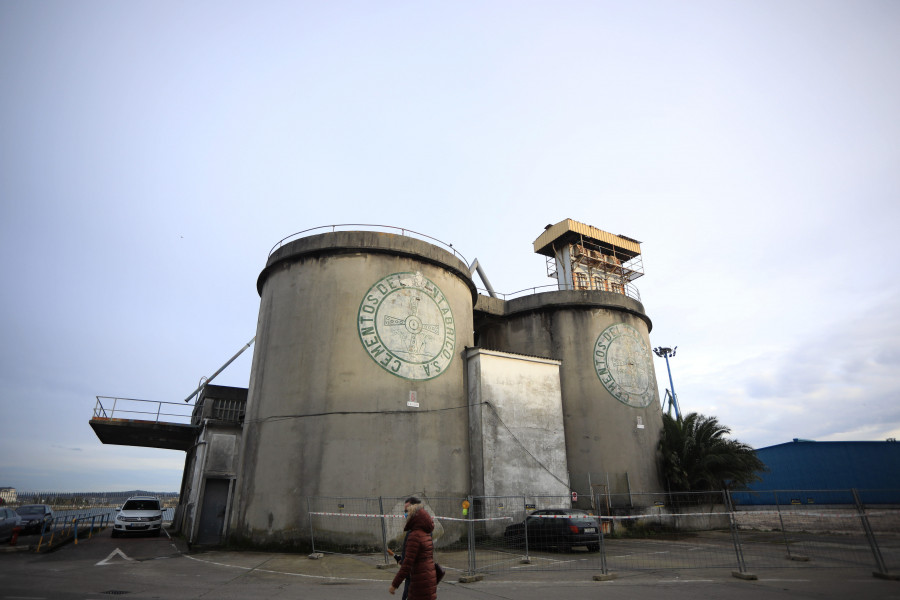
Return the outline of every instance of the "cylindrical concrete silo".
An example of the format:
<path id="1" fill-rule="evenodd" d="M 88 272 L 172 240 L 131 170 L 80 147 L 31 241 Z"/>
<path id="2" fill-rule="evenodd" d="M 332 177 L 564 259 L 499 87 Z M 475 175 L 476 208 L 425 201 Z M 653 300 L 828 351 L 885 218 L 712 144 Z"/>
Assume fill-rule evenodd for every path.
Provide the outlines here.
<path id="1" fill-rule="evenodd" d="M 464 496 L 469 489 L 464 347 L 472 345 L 472 307 L 476 291 L 465 264 L 451 252 L 412 237 L 372 231 L 338 231 L 296 239 L 272 253 L 257 282 L 261 300 L 238 477 L 233 502 L 230 532 L 234 538 L 255 544 L 289 543 L 309 538 L 306 497 L 396 497 L 417 492 L 431 496 Z"/>
<path id="2" fill-rule="evenodd" d="M 590 484 L 612 494 L 663 491 L 658 471 L 657 446 L 662 427 L 661 410 L 648 333 L 652 326 L 640 301 L 626 295 L 632 273 L 623 265 L 623 249 L 613 245 L 637 246 L 633 240 L 623 239 L 572 221 L 563 221 L 535 243 L 536 250 L 544 250 L 559 282 L 559 290 L 516 298 L 503 303 L 482 298 L 476 306 L 476 329 L 480 347 L 561 360 L 560 375 L 568 467 L 573 488 L 586 493 Z M 639 497 L 629 501 L 639 505 Z"/>

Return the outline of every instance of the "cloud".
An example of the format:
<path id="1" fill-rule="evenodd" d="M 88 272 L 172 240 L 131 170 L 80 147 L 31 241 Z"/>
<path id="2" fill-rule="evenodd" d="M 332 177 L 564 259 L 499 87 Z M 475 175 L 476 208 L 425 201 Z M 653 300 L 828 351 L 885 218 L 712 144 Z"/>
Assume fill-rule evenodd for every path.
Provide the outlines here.
<path id="1" fill-rule="evenodd" d="M 900 304 L 900 294 L 893 293 L 864 309 L 831 316 L 823 322 L 819 332 L 809 336 L 800 336 L 789 345 L 771 347 L 729 365 L 713 358 L 703 367 L 688 370 L 689 378 L 683 386 L 691 395 L 679 394 L 683 411 L 711 411 L 733 430 L 735 437 L 756 446 L 770 445 L 798 438 L 830 440 L 881 440 L 895 436 L 900 426 L 900 405 L 897 401 L 897 391 L 900 387 L 900 355 L 895 344 L 900 337 L 900 316 L 894 308 Z"/>

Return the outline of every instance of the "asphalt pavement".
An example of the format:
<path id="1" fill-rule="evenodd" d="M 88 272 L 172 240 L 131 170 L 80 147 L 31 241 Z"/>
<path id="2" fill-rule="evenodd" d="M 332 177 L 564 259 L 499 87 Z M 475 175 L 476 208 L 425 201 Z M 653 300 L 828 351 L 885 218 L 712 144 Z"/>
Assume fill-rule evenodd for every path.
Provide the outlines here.
<path id="1" fill-rule="evenodd" d="M 108 600 L 112 597 L 167 599 L 267 599 L 342 600 L 389 598 L 388 587 L 397 567 L 379 568 L 384 559 L 379 555 L 327 555 L 315 560 L 303 555 L 281 553 L 189 550 L 182 540 L 164 535 L 158 538 L 112 538 L 108 529 L 76 545 L 70 543 L 48 554 L 29 551 L 0 551 L 0 600 Z M 595 582 L 591 571 L 548 571 L 488 574 L 481 580 L 468 583 L 458 581 L 464 573 L 452 568 L 438 589 L 439 599 L 499 599 L 522 600 L 553 599 L 655 600 L 754 599 L 831 599 L 900 600 L 900 581 L 878 579 L 865 569 L 775 569 L 757 573 L 758 580 L 737 579 L 727 570 L 647 571 L 615 573 L 616 579 Z"/>

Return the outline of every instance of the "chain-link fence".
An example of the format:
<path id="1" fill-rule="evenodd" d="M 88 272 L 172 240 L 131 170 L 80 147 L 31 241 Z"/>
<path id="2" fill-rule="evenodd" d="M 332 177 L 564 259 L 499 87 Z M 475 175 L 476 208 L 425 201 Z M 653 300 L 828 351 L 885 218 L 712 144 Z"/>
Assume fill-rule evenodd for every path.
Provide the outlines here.
<path id="1" fill-rule="evenodd" d="M 630 492 L 625 497 L 595 489 L 588 493 L 569 496 L 531 496 L 432 498 L 420 494 L 427 510 L 435 519 L 435 558 L 452 574 L 525 573 L 532 571 L 585 570 L 600 573 L 652 570 L 723 569 L 741 573 L 771 568 L 863 568 L 884 574 L 900 569 L 900 506 L 866 507 L 855 491 L 834 492 L 840 504 L 817 506 L 785 503 L 783 499 L 796 498 L 800 492 L 773 493 L 771 505 L 737 506 L 729 493 L 646 494 Z M 357 554 L 378 565 L 392 565 L 391 553 L 400 549 L 404 533 L 403 498 L 308 498 L 310 537 L 315 552 Z"/>

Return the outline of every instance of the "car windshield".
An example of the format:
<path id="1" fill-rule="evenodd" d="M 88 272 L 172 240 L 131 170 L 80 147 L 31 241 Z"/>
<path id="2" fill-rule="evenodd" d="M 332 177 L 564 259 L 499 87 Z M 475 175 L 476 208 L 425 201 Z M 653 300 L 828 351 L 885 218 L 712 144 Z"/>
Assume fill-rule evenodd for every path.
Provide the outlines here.
<path id="1" fill-rule="evenodd" d="M 45 510 L 42 506 L 24 506 L 17 509 L 16 508 L 16 512 L 21 515 L 40 515 L 44 514 Z"/>
<path id="2" fill-rule="evenodd" d="M 123 510 L 141 511 L 145 510 L 159 510 L 159 503 L 154 500 L 127 500 L 122 509 Z"/>

